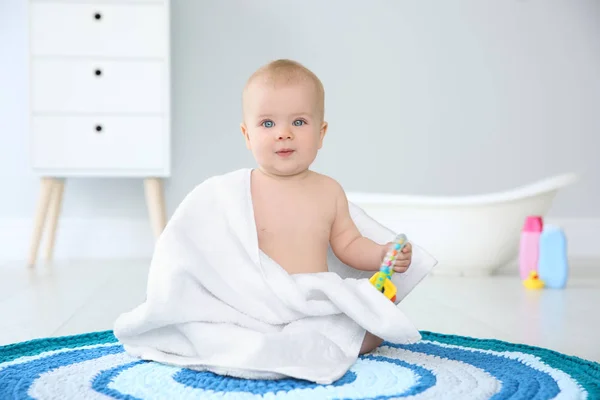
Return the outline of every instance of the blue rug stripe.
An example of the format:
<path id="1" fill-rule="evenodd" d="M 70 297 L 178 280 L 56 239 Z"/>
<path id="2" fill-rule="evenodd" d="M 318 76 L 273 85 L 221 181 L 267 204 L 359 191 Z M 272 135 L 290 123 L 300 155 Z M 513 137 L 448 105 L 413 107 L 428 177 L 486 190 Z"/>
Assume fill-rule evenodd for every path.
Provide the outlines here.
<path id="1" fill-rule="evenodd" d="M 429 343 L 418 343 L 410 345 L 399 345 L 387 344 L 391 347 L 400 348 L 416 352 L 438 356 L 453 360 L 465 362 L 486 371 L 502 383 L 501 391 L 494 396 L 492 400 L 511 399 L 544 400 L 554 398 L 560 391 L 559 387 L 551 376 L 544 372 L 533 368 L 514 359 L 481 352 L 462 349 L 442 347 Z"/>
<path id="2" fill-rule="evenodd" d="M 14 399 L 33 399 L 29 396 L 28 391 L 34 381 L 44 373 L 55 369 L 64 366 L 101 357 L 107 355 L 123 352 L 123 347 L 119 345 L 87 349 L 79 349 L 60 353 L 23 363 L 9 366 L 0 371 L 0 387 L 3 393 L 11 393 Z"/>
<path id="3" fill-rule="evenodd" d="M 240 393 L 249 393 L 260 396 L 273 393 L 301 390 L 304 389 L 309 390 L 322 386 L 311 382 L 294 379 L 268 380 L 248 380 L 232 377 L 222 376 L 209 372 L 199 372 L 183 368 L 174 374 L 173 380 L 184 387 L 221 393 L 235 392 Z M 423 392 L 436 384 L 436 378 L 432 371 L 417 365 L 410 364 L 404 361 L 387 357 L 367 355 L 360 358 L 379 362 L 392 363 L 400 367 L 412 370 L 418 378 L 415 384 L 406 391 L 385 396 L 377 396 L 380 400 L 412 396 Z M 93 381 L 92 388 L 96 391 L 116 399 L 133 400 L 140 400 L 136 397 L 122 393 L 107 386 L 122 372 L 146 361 L 137 361 L 103 371 Z M 352 384 L 356 378 L 356 374 L 350 370 L 345 376 L 329 386 L 336 387 Z M 355 398 L 346 398 L 343 400 L 351 400 Z"/>
<path id="4" fill-rule="evenodd" d="M 600 399 L 600 363 L 586 360 L 576 356 L 566 355 L 556 351 L 531 345 L 512 343 L 503 341 L 496 339 L 484 339 L 425 331 L 421 331 L 423 339 L 435 342 L 487 350 L 502 351 L 515 351 L 534 355 L 540 359 L 546 364 L 552 368 L 560 370 L 569 375 L 582 386 L 588 394 L 590 399 Z"/>
<path id="5" fill-rule="evenodd" d="M 74 335 L 48 338 L 34 339 L 23 342 L 0 346 L 0 364 L 11 361 L 18 358 L 26 356 L 34 356 L 46 351 L 57 350 L 68 348 L 74 348 L 105 343 L 113 343 L 117 344 L 118 342 L 112 331 L 99 331 L 78 335 Z"/>
<path id="6" fill-rule="evenodd" d="M 97 392 L 116 399 L 125 400 L 144 400 L 127 394 L 124 394 L 116 390 L 109 388 L 108 386 L 118 374 L 139 364 L 147 362 L 148 361 L 136 361 L 129 363 L 112 368 L 102 372 L 95 377 L 92 382 L 92 389 Z"/>
<path id="7" fill-rule="evenodd" d="M 217 392 L 241 392 L 262 395 L 283 391 L 311 389 L 321 386 L 311 382 L 293 379 L 271 380 L 247 380 L 231 377 L 223 377 L 210 372 L 197 372 L 186 369 L 182 369 L 174 375 L 174 380 L 182 385 L 196 389 L 211 390 Z M 401 360 L 380 356 L 367 355 L 360 358 L 381 362 L 390 363 L 412 370 L 417 376 L 417 383 L 407 391 L 387 396 L 379 396 L 378 399 L 389 399 L 412 396 L 420 393 L 436 385 L 436 377 L 432 372 L 420 366 L 408 363 Z M 334 387 L 351 384 L 356 380 L 356 374 L 349 370 L 344 376 L 329 386 Z"/>

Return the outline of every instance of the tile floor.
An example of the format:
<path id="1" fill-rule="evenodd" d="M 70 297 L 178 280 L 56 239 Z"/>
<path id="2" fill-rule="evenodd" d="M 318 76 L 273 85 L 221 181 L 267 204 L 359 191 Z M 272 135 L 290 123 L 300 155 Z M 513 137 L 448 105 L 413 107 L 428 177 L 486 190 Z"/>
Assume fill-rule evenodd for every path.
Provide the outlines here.
<path id="1" fill-rule="evenodd" d="M 514 274 L 508 273 L 486 278 L 467 278 L 436 276 L 427 277 L 402 303 L 402 308 L 419 329 L 484 338 L 493 338 L 545 347 L 600 362 L 600 261 L 587 261 L 573 262 L 573 271 L 567 290 L 526 291 Z M 0 265 L 0 345 L 41 337 L 76 334 L 92 331 L 110 329 L 115 318 L 121 313 L 132 308 L 144 300 L 148 261 L 94 261 L 66 262 L 49 265 L 40 264 L 34 270 L 15 263 Z"/>

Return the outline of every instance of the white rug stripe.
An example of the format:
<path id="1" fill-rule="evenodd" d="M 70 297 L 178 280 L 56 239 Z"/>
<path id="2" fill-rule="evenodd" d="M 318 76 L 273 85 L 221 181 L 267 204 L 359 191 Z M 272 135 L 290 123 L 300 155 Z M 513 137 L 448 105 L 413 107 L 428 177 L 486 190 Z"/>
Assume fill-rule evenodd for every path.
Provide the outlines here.
<path id="1" fill-rule="evenodd" d="M 134 361 L 136 360 L 125 353 L 118 353 L 104 356 L 90 360 L 60 367 L 54 370 L 44 373 L 37 379 L 33 383 L 28 392 L 29 396 L 38 399 L 75 399 L 98 400 L 106 400 L 108 396 L 95 392 L 91 386 L 93 380 L 96 375 L 105 370 Z"/>
<path id="2" fill-rule="evenodd" d="M 546 364 L 537 356 L 525 353 L 513 351 L 506 351 L 500 352 L 492 350 L 475 348 L 448 344 L 432 341 L 423 340 L 422 343 L 429 343 L 441 347 L 460 349 L 477 352 L 506 357 L 512 359 L 521 361 L 532 368 L 546 373 L 552 377 L 556 382 L 561 392 L 553 399 L 557 400 L 570 399 L 588 399 L 588 393 L 575 381 L 566 373 L 560 370 L 553 368 Z M 577 398 L 573 396 L 577 393 Z"/>
<path id="3" fill-rule="evenodd" d="M 437 380 L 435 385 L 422 393 L 404 398 L 405 399 L 431 399 L 450 398 L 463 399 L 468 394 L 468 399 L 488 399 L 501 390 L 503 384 L 487 372 L 470 364 L 461 361 L 451 360 L 413 351 L 385 346 L 381 346 L 373 354 L 401 360 L 407 363 L 420 366 L 433 372 Z"/>

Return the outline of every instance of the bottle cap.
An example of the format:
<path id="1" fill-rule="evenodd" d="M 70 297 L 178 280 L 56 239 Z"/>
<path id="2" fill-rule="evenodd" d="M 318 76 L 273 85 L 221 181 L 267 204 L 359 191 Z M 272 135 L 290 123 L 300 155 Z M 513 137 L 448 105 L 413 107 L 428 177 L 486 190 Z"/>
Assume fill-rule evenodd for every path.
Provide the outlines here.
<path id="1" fill-rule="evenodd" d="M 541 232 L 543 229 L 543 220 L 541 216 L 527 216 L 523 228 L 524 233 L 525 232 Z"/>

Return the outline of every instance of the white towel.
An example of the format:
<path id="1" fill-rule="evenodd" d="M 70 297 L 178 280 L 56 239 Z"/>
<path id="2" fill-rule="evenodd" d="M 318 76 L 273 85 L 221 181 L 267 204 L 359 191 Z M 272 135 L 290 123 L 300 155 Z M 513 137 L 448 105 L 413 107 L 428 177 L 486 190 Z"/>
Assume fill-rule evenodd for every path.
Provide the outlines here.
<path id="1" fill-rule="evenodd" d="M 366 330 L 393 343 L 411 343 L 420 340 L 420 334 L 395 304 L 388 300 L 367 281 L 373 272 L 358 271 L 341 263 L 330 250 L 329 263 L 330 272 L 291 275 L 259 250 L 250 191 L 251 169 L 242 169 L 206 180 L 191 191 L 179 206 L 157 242 L 149 273 L 146 300 L 132 311 L 122 314 L 115 323 L 114 332 L 129 354 L 143 359 L 236 377 L 270 379 L 292 377 L 323 384 L 331 383 L 343 376 L 356 361 Z M 413 263 L 406 274 L 394 274 L 393 279 L 398 288 L 396 304 L 425 276 L 436 263 L 434 259 L 413 243 Z M 363 234 L 380 243 L 391 241 L 395 234 L 372 219 L 359 208 L 350 203 L 352 217 Z"/>

